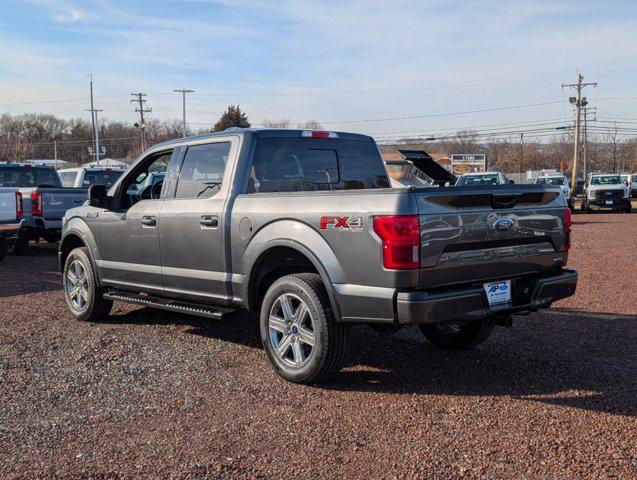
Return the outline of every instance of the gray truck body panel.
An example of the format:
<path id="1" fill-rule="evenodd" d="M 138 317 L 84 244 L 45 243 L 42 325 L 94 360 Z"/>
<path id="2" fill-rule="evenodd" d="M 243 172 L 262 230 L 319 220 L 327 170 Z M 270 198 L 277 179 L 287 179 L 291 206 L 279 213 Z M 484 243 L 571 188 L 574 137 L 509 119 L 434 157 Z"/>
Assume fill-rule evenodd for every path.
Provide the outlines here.
<path id="1" fill-rule="evenodd" d="M 124 211 L 85 206 L 67 211 L 60 256 L 62 264 L 74 237 L 80 238 L 89 249 L 102 286 L 133 292 L 141 292 L 208 305 L 255 307 L 253 281 L 260 264 L 277 249 L 299 252 L 323 278 L 338 321 L 388 324 L 422 323 L 445 317 L 439 314 L 427 316 L 428 311 L 440 311 L 427 304 L 432 295 L 459 293 L 470 300 L 464 308 L 460 302 L 454 310 L 468 310 L 481 301 L 484 315 L 496 314 L 485 307 L 481 283 L 501 279 L 512 279 L 526 289 L 525 304 L 530 310 L 574 293 L 573 273 L 557 278 L 566 262 L 565 201 L 558 188 L 530 185 L 504 185 L 495 187 L 391 188 L 322 191 L 247 193 L 255 143 L 259 138 L 300 137 L 299 130 L 241 130 L 181 139 L 152 147 L 109 190 L 109 201 L 118 198 L 120 188 L 146 158 L 173 149 L 160 199 L 139 201 Z M 193 145 L 228 141 L 231 145 L 222 186 L 208 198 L 173 199 L 185 150 Z M 373 229 L 373 219 L 380 215 L 420 215 L 421 269 L 393 270 L 384 268 L 382 241 Z M 355 229 L 320 228 L 321 217 L 361 217 L 361 226 Z M 561 286 L 560 294 L 540 303 L 528 293 L 539 294 L 556 282 Z M 339 138 L 373 143 L 370 137 L 338 132 Z M 501 218 L 509 219 L 513 227 L 506 231 L 494 229 L 494 223 Z"/>

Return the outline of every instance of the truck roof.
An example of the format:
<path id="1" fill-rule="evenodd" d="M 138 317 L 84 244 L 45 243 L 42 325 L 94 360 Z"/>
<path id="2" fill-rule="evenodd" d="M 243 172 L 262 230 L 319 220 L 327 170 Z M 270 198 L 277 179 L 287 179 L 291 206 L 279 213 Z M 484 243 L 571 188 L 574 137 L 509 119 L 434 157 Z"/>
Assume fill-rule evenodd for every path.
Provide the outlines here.
<path id="1" fill-rule="evenodd" d="M 487 175 L 496 175 L 500 174 L 500 172 L 492 171 L 488 171 L 486 172 L 468 172 L 464 174 L 461 175 L 464 176 L 468 176 Z"/>
<path id="2" fill-rule="evenodd" d="M 255 134 L 260 137 L 301 137 L 304 132 L 328 132 L 337 135 L 337 138 L 340 138 L 352 140 L 373 141 L 372 137 L 365 135 L 353 133 L 329 130 L 293 129 L 279 129 L 257 128 L 244 128 L 232 127 L 223 131 L 185 137 L 171 140 L 154 145 L 153 148 L 165 146 L 176 145 L 189 142 L 193 140 L 212 138 L 234 134 L 242 135 L 251 134 Z"/>
<path id="3" fill-rule="evenodd" d="M 50 165 L 44 164 L 31 163 L 15 162 L 0 162 L 0 167 L 5 166 L 18 167 L 35 168 L 39 168 L 54 169 L 54 167 Z"/>

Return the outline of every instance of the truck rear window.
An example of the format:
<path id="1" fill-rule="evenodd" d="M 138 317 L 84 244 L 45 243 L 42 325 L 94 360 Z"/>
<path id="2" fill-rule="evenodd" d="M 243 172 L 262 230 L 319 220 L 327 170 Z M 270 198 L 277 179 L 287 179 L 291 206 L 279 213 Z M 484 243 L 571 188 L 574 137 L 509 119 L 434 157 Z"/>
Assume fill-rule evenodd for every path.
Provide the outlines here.
<path id="1" fill-rule="evenodd" d="M 24 188 L 45 186 L 56 187 L 60 187 L 61 183 L 56 171 L 51 168 L 44 168 L 24 166 L 10 166 L 0 166 L 0 186 Z"/>
<path id="2" fill-rule="evenodd" d="M 123 170 L 113 170 L 109 171 L 105 170 L 103 171 L 86 171 L 84 176 L 83 181 L 82 187 L 88 187 L 97 184 L 105 185 L 110 188 L 117 180 L 123 172 Z"/>
<path id="3" fill-rule="evenodd" d="M 346 139 L 296 138 L 258 138 L 254 154 L 248 192 L 278 192 L 386 188 L 390 187 L 389 179 L 377 149 L 372 142 Z"/>

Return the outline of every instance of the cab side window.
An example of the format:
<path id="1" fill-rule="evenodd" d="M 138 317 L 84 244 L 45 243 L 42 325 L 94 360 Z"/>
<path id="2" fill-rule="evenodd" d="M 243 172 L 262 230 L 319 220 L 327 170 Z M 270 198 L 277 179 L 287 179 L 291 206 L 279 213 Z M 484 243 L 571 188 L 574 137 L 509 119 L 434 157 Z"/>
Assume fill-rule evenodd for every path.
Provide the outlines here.
<path id="1" fill-rule="evenodd" d="M 73 187 L 75 183 L 78 173 L 79 172 L 64 172 L 60 174 L 60 177 L 63 187 Z"/>
<path id="2" fill-rule="evenodd" d="M 175 198 L 207 198 L 212 196 L 220 190 L 231 146 L 230 142 L 215 143 L 198 145 L 188 147 L 180 172 L 176 189 Z"/>

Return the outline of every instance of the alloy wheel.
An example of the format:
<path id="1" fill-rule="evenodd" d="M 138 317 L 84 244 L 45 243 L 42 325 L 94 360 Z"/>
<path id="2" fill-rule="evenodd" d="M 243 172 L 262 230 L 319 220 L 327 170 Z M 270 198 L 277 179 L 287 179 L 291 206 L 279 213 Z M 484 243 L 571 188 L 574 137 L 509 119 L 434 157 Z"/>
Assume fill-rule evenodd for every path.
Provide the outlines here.
<path id="1" fill-rule="evenodd" d="M 274 302 L 269 315 L 268 326 L 268 331 L 273 350 L 278 359 L 291 368 L 300 368 L 307 364 L 313 353 L 316 339 L 313 319 L 306 302 L 294 294 L 286 293 L 279 296 Z"/>
<path id="2" fill-rule="evenodd" d="M 87 307 L 89 299 L 89 282 L 85 267 L 79 260 L 74 260 L 69 266 L 65 279 L 66 289 L 66 293 L 73 308 L 78 311 L 82 311 Z"/>

